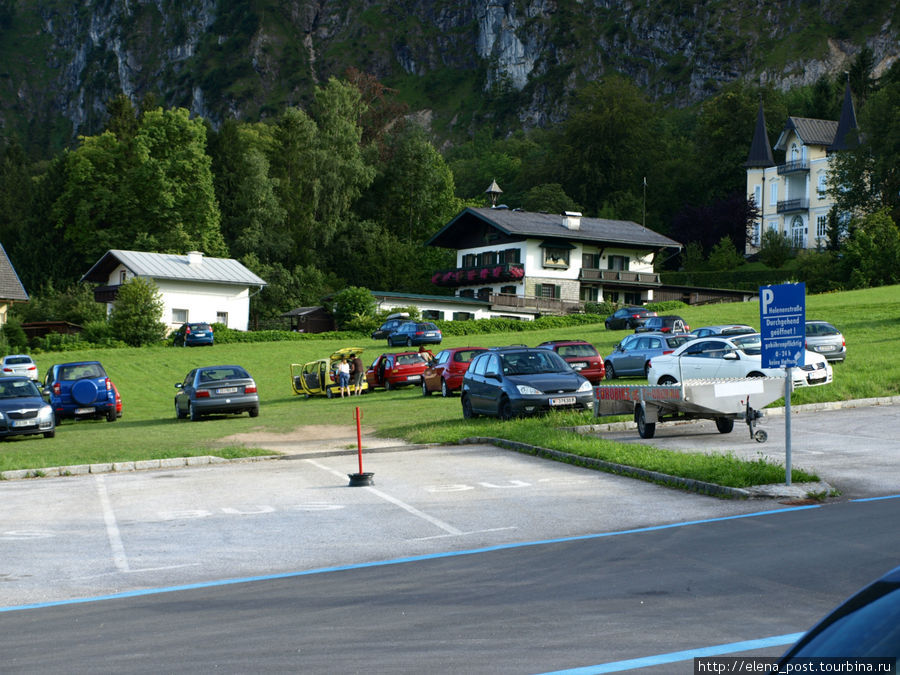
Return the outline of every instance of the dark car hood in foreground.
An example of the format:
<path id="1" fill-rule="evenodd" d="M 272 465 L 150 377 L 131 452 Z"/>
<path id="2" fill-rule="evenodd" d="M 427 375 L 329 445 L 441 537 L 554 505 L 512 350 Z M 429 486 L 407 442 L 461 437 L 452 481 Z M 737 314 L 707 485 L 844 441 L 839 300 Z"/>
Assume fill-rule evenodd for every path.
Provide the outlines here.
<path id="1" fill-rule="evenodd" d="M 4 412 L 22 409 L 29 409 L 40 408 L 48 404 L 40 397 L 30 397 L 0 398 L 0 411 Z"/>
<path id="2" fill-rule="evenodd" d="M 516 375 L 510 375 L 506 378 L 513 386 L 520 385 L 525 385 L 533 387 L 545 393 L 570 392 L 577 390 L 586 379 L 581 376 L 574 373 L 564 373 L 554 372 L 552 373 L 547 373 Z"/>

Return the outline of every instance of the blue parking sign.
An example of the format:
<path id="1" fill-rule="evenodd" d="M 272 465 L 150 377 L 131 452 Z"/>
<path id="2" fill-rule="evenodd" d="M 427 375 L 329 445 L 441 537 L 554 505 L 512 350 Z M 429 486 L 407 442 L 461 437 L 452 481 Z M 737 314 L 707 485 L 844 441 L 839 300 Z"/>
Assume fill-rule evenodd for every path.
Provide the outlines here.
<path id="1" fill-rule="evenodd" d="M 805 283 L 760 286 L 760 316 L 762 351 L 762 366 L 771 368 L 780 367 L 796 367 L 805 365 Z"/>

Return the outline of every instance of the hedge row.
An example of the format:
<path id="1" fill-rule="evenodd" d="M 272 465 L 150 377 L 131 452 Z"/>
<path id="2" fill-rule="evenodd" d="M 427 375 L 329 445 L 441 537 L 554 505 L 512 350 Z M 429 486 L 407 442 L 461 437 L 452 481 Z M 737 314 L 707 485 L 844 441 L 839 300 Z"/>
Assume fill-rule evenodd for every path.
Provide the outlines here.
<path id="1" fill-rule="evenodd" d="M 797 272 L 788 270 L 730 270 L 726 271 L 661 272 L 661 280 L 664 285 L 687 286 L 693 286 L 703 288 L 722 288 L 753 291 L 757 291 L 760 286 L 780 284 L 795 281 L 797 276 Z"/>

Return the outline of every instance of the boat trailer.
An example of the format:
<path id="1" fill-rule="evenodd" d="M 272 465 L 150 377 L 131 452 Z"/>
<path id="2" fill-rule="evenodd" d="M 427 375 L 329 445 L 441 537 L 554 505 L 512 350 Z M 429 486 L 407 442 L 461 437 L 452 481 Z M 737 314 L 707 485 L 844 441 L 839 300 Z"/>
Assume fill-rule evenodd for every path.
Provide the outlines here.
<path id="1" fill-rule="evenodd" d="M 765 415 L 762 408 L 784 396 L 785 378 L 756 377 L 752 378 L 690 380 L 670 385 L 600 385 L 595 387 L 594 417 L 633 414 L 641 438 L 654 438 L 657 422 L 691 419 L 714 419 L 719 433 L 731 433 L 736 419 L 744 420 L 748 426 L 751 438 L 761 443 L 767 440 L 767 432 L 756 428 L 757 421 Z"/>

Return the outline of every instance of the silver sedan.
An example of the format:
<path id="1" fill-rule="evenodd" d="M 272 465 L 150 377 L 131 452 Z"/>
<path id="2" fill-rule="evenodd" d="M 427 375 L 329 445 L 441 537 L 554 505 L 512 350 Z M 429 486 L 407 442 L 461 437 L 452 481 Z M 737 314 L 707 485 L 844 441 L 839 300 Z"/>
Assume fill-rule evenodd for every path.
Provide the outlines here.
<path id="1" fill-rule="evenodd" d="M 174 385 L 178 390 L 174 399 L 175 414 L 178 419 L 189 417 L 193 421 L 198 421 L 203 416 L 211 414 L 240 414 L 247 411 L 251 417 L 257 417 L 259 413 L 259 400 L 256 382 L 242 366 L 230 365 L 217 365 L 197 368 L 189 372 L 183 382 Z"/>

